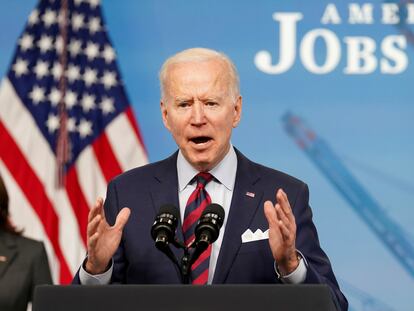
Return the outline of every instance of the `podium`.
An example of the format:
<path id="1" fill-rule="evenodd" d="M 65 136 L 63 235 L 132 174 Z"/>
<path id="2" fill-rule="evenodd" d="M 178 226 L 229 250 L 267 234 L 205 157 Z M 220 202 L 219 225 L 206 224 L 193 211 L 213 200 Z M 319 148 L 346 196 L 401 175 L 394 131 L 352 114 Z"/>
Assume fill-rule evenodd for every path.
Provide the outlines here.
<path id="1" fill-rule="evenodd" d="M 93 310 L 106 311 L 112 310 L 121 311 L 137 310 L 142 311 L 226 311 L 236 310 L 241 311 L 257 311 L 261 310 L 290 311 L 335 311 L 329 288 L 325 285 L 311 285 L 307 284 L 295 285 L 224 285 L 195 286 L 187 285 L 122 285 L 88 286 L 81 285 L 61 286 L 44 285 L 36 287 L 33 302 L 33 311 L 89 311 Z"/>

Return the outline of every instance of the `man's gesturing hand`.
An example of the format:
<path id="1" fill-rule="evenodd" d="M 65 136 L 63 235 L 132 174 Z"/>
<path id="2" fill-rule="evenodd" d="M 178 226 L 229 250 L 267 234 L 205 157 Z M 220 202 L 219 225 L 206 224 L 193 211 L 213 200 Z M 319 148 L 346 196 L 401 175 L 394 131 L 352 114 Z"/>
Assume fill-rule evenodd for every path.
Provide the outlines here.
<path id="1" fill-rule="evenodd" d="M 92 274 L 99 274 L 105 271 L 111 259 L 119 245 L 121 238 L 123 229 L 130 215 L 130 208 L 123 208 L 117 216 L 115 224 L 112 226 L 109 225 L 105 217 L 103 206 L 103 198 L 98 198 L 94 206 L 90 211 L 88 216 L 87 237 L 87 244 L 88 258 L 86 264 L 86 271 Z"/>
<path id="2" fill-rule="evenodd" d="M 264 204 L 264 212 L 269 224 L 269 243 L 274 258 L 282 275 L 287 275 L 295 270 L 299 263 L 297 256 L 295 245 L 296 235 L 296 226 L 295 219 L 286 194 L 281 188 L 276 193 L 276 202 L 275 206 L 271 201 L 266 201 Z"/>

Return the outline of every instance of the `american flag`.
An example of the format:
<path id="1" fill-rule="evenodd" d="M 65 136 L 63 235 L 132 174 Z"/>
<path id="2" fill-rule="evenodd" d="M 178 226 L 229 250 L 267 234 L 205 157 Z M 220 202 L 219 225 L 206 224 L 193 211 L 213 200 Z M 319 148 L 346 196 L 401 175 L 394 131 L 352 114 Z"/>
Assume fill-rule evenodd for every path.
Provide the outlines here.
<path id="1" fill-rule="evenodd" d="M 107 183 L 111 178 L 125 170 L 147 163 L 146 151 L 116 64 L 116 54 L 109 40 L 102 16 L 99 0 L 42 0 L 30 15 L 24 31 L 17 43 L 17 48 L 7 75 L 0 85 L 0 172 L 6 184 L 10 197 L 10 211 L 14 224 L 24 229 L 24 235 L 45 241 L 53 278 L 56 283 L 64 284 L 69 282 L 86 254 L 86 231 L 88 210 L 94 204 L 96 197 L 105 195 Z"/>

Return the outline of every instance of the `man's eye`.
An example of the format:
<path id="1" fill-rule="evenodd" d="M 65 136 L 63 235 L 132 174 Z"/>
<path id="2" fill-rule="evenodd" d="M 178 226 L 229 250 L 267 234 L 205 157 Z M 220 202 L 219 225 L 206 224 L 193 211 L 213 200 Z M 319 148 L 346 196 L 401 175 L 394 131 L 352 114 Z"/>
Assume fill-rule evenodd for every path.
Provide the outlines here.
<path id="1" fill-rule="evenodd" d="M 205 103 L 207 104 L 205 105 L 213 107 L 218 105 L 218 103 L 213 101 L 209 101 Z"/>
<path id="2" fill-rule="evenodd" d="M 180 102 L 179 104 L 178 102 L 178 107 L 183 108 L 189 107 L 189 103 L 187 102 Z"/>

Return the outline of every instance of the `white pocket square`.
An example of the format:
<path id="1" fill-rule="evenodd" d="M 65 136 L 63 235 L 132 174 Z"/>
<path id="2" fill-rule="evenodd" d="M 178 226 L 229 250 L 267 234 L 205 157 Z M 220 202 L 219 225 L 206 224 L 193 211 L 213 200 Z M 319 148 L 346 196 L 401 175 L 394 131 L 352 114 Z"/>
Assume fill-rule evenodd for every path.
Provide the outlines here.
<path id="1" fill-rule="evenodd" d="M 248 229 L 241 235 L 242 243 L 244 243 L 256 241 L 267 239 L 269 238 L 268 233 L 269 229 L 263 232 L 261 229 L 257 229 L 254 233 L 249 229 Z"/>

